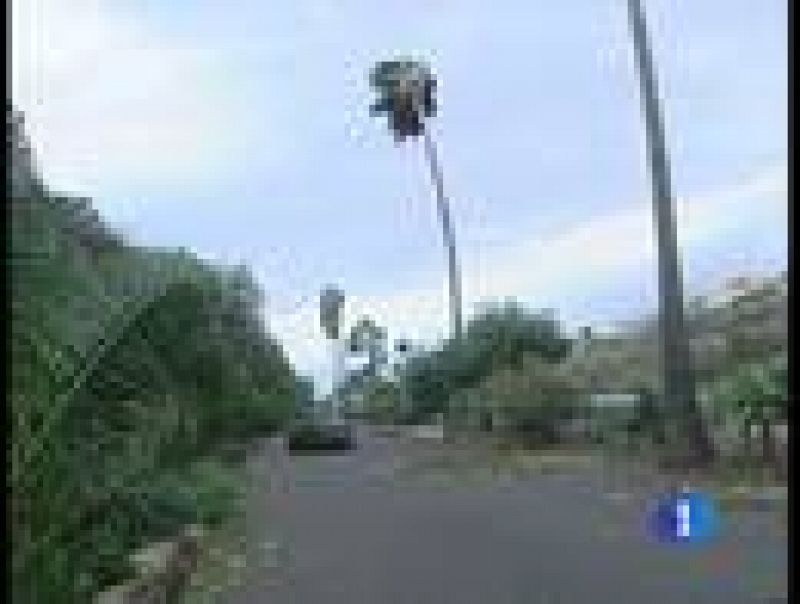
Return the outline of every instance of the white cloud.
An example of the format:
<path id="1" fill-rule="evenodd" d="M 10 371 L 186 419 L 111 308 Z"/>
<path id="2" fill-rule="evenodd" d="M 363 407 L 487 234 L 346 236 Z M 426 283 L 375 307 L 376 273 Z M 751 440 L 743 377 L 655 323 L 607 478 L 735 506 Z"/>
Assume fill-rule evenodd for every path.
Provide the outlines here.
<path id="1" fill-rule="evenodd" d="M 156 183 L 163 185 L 219 176 L 234 167 L 243 154 L 246 128 L 235 119 L 243 113 L 235 100 L 230 81 L 218 56 L 205 48 L 181 48 L 138 21 L 133 15 L 115 14 L 108 5 L 95 0 L 12 0 L 13 61 L 12 66 L 12 99 L 26 114 L 29 130 L 45 177 L 55 189 L 95 196 L 101 189 Z"/>
<path id="2" fill-rule="evenodd" d="M 774 224 L 786 225 L 781 230 L 781 235 L 788 234 L 788 163 L 782 162 L 759 171 L 748 179 L 734 186 L 692 199 L 679 202 L 678 209 L 678 223 L 684 244 L 698 243 L 725 236 L 731 231 L 754 222 L 766 220 Z"/>
<path id="3" fill-rule="evenodd" d="M 596 218 L 544 241 L 529 241 L 512 244 L 494 254 L 483 256 L 478 267 L 465 267 L 465 292 L 468 298 L 493 297 L 509 294 L 552 297 L 554 292 L 586 291 L 630 271 L 652 263 L 655 257 L 654 232 L 651 201 L 645 200 L 630 205 L 628 210 Z M 691 262 L 692 247 L 725 238 L 736 228 L 746 227 L 750 222 L 767 220 L 773 227 L 785 224 L 787 201 L 787 165 L 783 163 L 762 171 L 751 178 L 734 186 L 708 194 L 679 199 L 676 208 L 679 242 L 687 261 Z M 736 241 L 729 243 L 735 249 Z"/>

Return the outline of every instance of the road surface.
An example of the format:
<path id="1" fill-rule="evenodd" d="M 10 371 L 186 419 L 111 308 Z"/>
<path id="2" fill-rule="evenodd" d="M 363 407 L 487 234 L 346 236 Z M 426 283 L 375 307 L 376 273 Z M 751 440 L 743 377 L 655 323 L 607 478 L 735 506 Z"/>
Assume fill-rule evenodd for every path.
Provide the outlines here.
<path id="1" fill-rule="evenodd" d="M 226 594 L 223 601 L 230 604 L 580 604 L 584 603 L 661 604 L 785 602 L 787 576 L 787 541 L 769 512 L 750 512 L 727 518 L 727 531 L 715 546 L 695 550 L 652 543 L 642 528 L 648 488 L 611 487 L 592 470 L 491 480 L 470 480 L 468 476 L 447 479 L 447 471 L 432 471 L 430 446 L 377 437 L 365 431 L 360 436 L 360 450 L 346 455 L 289 458 L 276 443 L 264 455 L 264 471 L 270 475 L 268 490 L 255 498 L 251 511 L 251 549 L 264 544 L 271 561 L 252 571 L 243 586 Z"/>

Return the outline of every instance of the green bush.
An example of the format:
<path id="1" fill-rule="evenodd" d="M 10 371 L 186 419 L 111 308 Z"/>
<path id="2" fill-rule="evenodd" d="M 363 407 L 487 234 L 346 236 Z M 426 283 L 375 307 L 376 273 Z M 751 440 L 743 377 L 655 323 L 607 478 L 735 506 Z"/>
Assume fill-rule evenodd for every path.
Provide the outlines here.
<path id="1" fill-rule="evenodd" d="M 196 512 L 196 523 L 213 526 L 220 523 L 238 509 L 243 497 L 243 476 L 231 467 L 214 460 L 205 460 L 194 465 L 191 469 L 188 479 L 195 494 Z"/>
<path id="2" fill-rule="evenodd" d="M 746 419 L 756 421 L 785 419 L 788 414 L 788 363 L 785 357 L 781 356 L 764 363 L 742 364 L 734 371 L 724 376 L 715 382 L 710 390 L 710 398 L 713 404 L 722 414 L 742 420 Z"/>
<path id="3" fill-rule="evenodd" d="M 789 411 L 788 374 L 788 359 L 784 356 L 778 356 L 767 362 L 742 364 L 734 370 L 716 381 L 707 391 L 714 415 L 723 422 L 733 422 L 738 428 L 745 446 L 750 444 L 750 427 L 758 424 L 769 433 L 776 422 L 787 420 Z M 762 457 L 766 458 L 774 456 L 773 443 L 770 438 L 762 436 Z"/>

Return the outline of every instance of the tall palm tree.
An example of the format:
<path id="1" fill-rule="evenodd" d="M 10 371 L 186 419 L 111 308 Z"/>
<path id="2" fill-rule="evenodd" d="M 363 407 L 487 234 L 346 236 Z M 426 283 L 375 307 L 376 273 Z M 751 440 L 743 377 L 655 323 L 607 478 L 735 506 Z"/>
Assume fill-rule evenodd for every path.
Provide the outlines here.
<path id="1" fill-rule="evenodd" d="M 669 160 L 646 24 L 640 0 L 628 0 L 629 17 L 641 91 L 641 102 L 647 140 L 653 195 L 655 227 L 657 236 L 660 315 L 660 329 L 662 342 L 663 398 L 667 413 L 672 420 L 672 442 L 696 462 L 709 460 L 714 454 L 696 398 L 695 376 L 690 356 L 691 352 L 684 322 L 684 300 L 675 222 Z"/>
<path id="2" fill-rule="evenodd" d="M 425 125 L 425 119 L 434 116 L 437 108 L 435 96 L 436 82 L 429 68 L 422 63 L 412 60 L 381 61 L 372 70 L 370 81 L 378 96 L 378 100 L 372 105 L 372 114 L 387 114 L 389 121 L 389 126 L 397 142 L 401 142 L 410 137 L 422 137 L 433 183 L 435 187 L 438 211 L 442 226 L 444 241 L 448 255 L 450 311 L 452 336 L 458 338 L 462 331 L 461 286 L 456 249 L 456 241 L 451 219 L 449 203 L 444 191 L 442 171 L 434 141 Z"/>

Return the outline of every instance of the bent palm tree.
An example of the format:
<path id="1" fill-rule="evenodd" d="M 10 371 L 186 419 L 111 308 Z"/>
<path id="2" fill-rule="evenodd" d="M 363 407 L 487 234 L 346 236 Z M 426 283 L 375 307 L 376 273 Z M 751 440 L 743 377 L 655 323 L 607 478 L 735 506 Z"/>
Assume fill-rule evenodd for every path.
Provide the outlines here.
<path id="1" fill-rule="evenodd" d="M 461 288 L 454 230 L 451 221 L 449 202 L 444 192 L 443 176 L 434 141 L 425 126 L 425 119 L 434 116 L 437 108 L 435 97 L 436 81 L 426 65 L 412 60 L 381 61 L 373 68 L 370 80 L 379 97 L 371 109 L 373 114 L 386 114 L 396 141 L 401 142 L 410 137 L 423 137 L 432 180 L 435 186 L 438 211 L 442 225 L 444 242 L 448 253 L 450 311 L 452 336 L 458 338 L 462 333 Z"/>

